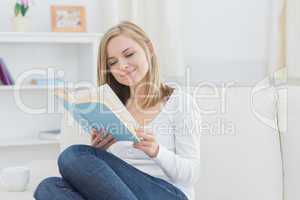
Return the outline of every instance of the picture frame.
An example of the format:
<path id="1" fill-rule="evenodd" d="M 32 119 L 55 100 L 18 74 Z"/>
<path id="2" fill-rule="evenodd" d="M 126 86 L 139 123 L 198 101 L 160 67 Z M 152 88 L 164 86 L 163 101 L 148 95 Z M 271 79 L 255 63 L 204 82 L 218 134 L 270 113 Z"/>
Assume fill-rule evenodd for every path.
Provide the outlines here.
<path id="1" fill-rule="evenodd" d="M 59 5 L 52 5 L 51 8 L 51 21 L 52 31 L 55 32 L 85 32 L 86 30 L 86 22 L 85 7 L 81 6 L 77 6 Z"/>

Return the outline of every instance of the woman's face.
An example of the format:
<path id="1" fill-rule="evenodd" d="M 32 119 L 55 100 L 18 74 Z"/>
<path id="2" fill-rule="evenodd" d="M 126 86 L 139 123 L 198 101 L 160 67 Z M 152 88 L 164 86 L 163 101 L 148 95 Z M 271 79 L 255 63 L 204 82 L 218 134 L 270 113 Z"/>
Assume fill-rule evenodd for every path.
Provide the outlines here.
<path id="1" fill-rule="evenodd" d="M 149 65 L 146 54 L 142 47 L 136 42 L 131 38 L 124 35 L 120 35 L 111 39 L 108 44 L 107 49 L 107 60 L 108 68 L 111 72 L 115 79 L 120 83 L 127 86 L 135 86 L 144 78 L 147 73 L 149 69 Z"/>

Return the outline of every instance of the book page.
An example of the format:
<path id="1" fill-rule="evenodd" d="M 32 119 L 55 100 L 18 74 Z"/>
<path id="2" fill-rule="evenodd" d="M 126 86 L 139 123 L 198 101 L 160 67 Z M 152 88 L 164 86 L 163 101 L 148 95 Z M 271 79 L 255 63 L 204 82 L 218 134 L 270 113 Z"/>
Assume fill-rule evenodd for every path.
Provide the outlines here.
<path id="1" fill-rule="evenodd" d="M 106 83 L 103 87 L 99 88 L 100 92 L 100 96 L 102 97 L 103 101 L 119 118 L 125 125 L 126 123 L 127 128 L 134 133 L 136 128 L 139 128 L 139 125 L 133 117 L 128 111 L 121 101 L 113 91 Z"/>
<path id="2" fill-rule="evenodd" d="M 108 84 L 106 84 L 97 88 L 93 88 L 70 92 L 62 89 L 58 90 L 55 94 L 57 96 L 61 98 L 69 103 L 75 104 L 86 103 L 97 103 L 97 102 L 105 104 L 119 119 L 130 131 L 132 134 L 136 135 L 135 129 L 140 127 L 139 126 L 139 125 L 136 121 L 128 111 L 116 94 L 113 91 Z"/>

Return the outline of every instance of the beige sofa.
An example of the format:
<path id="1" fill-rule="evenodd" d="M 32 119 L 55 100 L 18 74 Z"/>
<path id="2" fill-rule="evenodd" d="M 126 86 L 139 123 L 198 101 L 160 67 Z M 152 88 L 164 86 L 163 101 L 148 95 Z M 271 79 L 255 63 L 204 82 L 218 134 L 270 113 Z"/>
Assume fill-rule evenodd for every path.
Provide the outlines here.
<path id="1" fill-rule="evenodd" d="M 276 117 L 278 113 L 277 104 L 277 92 L 274 88 L 262 85 L 254 87 L 232 86 L 226 89 L 220 88 L 210 89 L 202 86 L 197 89 L 186 90 L 196 97 L 202 113 L 201 150 L 201 176 L 199 182 L 195 186 L 197 194 L 197 199 L 214 200 L 282 200 L 283 191 L 282 164 L 278 131 Z M 55 160 L 37 161 L 31 163 L 32 173 L 31 181 L 29 189 L 23 193 L 14 193 L 0 192 L 0 199 L 21 199 L 23 200 L 32 199 L 32 193 L 39 181 L 46 177 L 58 174 Z M 63 122 L 63 134 L 61 144 L 62 149 L 69 145 L 79 143 L 89 143 L 89 138 L 82 136 L 75 136 L 73 128 L 67 124 Z"/>

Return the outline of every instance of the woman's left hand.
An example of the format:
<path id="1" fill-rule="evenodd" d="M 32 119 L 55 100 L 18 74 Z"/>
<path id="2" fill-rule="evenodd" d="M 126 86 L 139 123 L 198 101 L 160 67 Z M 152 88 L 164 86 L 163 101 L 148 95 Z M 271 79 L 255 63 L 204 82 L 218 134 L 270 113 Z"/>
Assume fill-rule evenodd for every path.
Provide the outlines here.
<path id="1" fill-rule="evenodd" d="M 143 138 L 142 139 L 140 142 L 133 144 L 133 147 L 138 149 L 142 151 L 148 155 L 148 156 L 152 158 L 156 157 L 159 151 L 159 144 L 157 143 L 155 138 L 153 134 L 148 132 L 149 133 L 144 132 L 147 130 L 139 129 L 135 131 L 137 132 L 136 133 L 139 138 Z"/>

